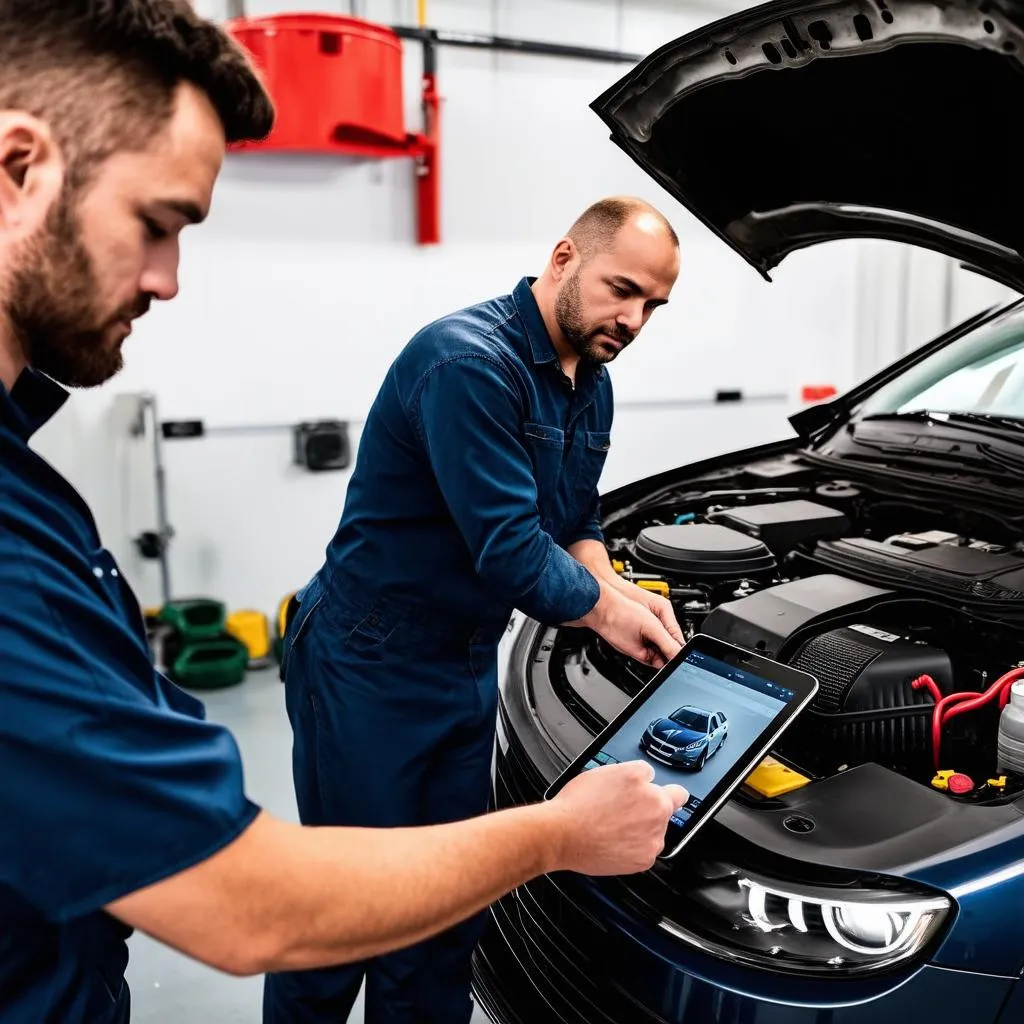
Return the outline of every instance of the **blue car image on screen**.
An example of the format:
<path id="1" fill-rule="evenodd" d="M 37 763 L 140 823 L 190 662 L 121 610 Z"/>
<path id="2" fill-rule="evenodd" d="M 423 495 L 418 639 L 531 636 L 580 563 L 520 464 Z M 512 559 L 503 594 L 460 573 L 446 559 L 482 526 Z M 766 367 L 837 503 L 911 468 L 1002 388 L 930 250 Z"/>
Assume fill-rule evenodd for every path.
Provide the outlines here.
<path id="1" fill-rule="evenodd" d="M 674 767 L 700 770 L 710 756 L 720 749 L 726 738 L 728 730 L 728 722 L 725 713 L 720 711 L 714 713 L 698 707 L 688 705 L 676 709 L 670 716 L 654 719 L 642 735 L 638 746 L 644 753 L 658 761 Z"/>

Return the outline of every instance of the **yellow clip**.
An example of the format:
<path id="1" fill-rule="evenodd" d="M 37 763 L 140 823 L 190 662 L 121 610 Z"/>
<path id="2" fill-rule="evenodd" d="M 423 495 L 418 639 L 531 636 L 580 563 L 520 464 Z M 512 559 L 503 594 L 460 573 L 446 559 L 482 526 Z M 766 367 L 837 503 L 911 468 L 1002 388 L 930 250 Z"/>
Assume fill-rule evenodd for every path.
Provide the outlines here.
<path id="1" fill-rule="evenodd" d="M 765 758 L 746 779 L 746 784 L 766 798 L 773 798 L 803 787 L 809 783 L 810 779 L 791 769 L 770 756 Z"/>
<path id="2" fill-rule="evenodd" d="M 1004 775 L 997 778 L 988 779 L 987 783 L 990 787 L 1002 789 L 1005 788 L 1007 781 L 1007 777 Z"/>
<path id="3" fill-rule="evenodd" d="M 618 560 L 612 560 L 611 564 L 614 571 L 620 574 L 625 571 L 625 562 Z"/>
<path id="4" fill-rule="evenodd" d="M 647 580 L 645 579 L 636 581 L 636 585 L 641 588 L 651 592 L 657 593 L 668 599 L 670 592 L 669 584 L 661 580 Z"/>
<path id="5" fill-rule="evenodd" d="M 931 781 L 931 785 L 935 788 L 941 790 L 948 790 L 948 779 L 956 773 L 951 770 L 943 770 L 936 774 Z"/>

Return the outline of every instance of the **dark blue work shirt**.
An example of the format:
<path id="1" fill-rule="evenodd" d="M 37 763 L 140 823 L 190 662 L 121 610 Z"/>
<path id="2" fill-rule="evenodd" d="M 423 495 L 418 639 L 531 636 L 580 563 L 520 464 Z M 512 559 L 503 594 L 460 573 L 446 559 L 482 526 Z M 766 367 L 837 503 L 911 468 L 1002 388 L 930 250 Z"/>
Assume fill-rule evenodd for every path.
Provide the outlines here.
<path id="1" fill-rule="evenodd" d="M 418 332 L 391 366 L 366 421 L 339 528 L 326 553 L 326 592 L 355 594 L 368 603 L 383 595 L 392 603 L 414 609 L 419 619 L 458 634 L 480 634 L 496 640 L 515 607 L 547 624 L 577 620 L 591 610 L 600 595 L 595 577 L 564 550 L 581 539 L 601 539 L 597 485 L 609 448 L 614 403 L 610 378 L 604 367 L 580 362 L 575 387 L 564 373 L 531 290 L 532 279 L 523 278 L 512 293 L 448 315 Z"/>
<path id="2" fill-rule="evenodd" d="M 25 370 L 9 394 L 0 384 L 0 1021 L 30 1024 L 117 1024 L 128 1019 L 129 994 L 124 979 L 129 929 L 101 910 L 107 903 L 201 862 L 236 837 L 255 817 L 259 809 L 245 798 L 240 755 L 230 733 L 204 721 L 203 705 L 153 670 L 140 608 L 109 553 L 102 548 L 91 513 L 74 489 L 27 445 L 33 432 L 58 410 L 67 394 L 49 379 Z"/>

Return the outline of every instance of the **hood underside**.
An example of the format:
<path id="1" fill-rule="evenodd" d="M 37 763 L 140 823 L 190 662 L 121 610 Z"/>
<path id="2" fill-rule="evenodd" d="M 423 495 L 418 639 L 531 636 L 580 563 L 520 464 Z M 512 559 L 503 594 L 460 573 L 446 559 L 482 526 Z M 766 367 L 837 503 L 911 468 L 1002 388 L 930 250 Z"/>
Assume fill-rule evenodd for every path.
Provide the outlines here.
<path id="1" fill-rule="evenodd" d="M 827 240 L 870 236 L 910 243 L 942 252 L 1019 291 L 1024 291 L 1024 210 L 1019 165 L 1010 155 L 1017 111 L 1024 109 L 1024 33 L 1020 8 L 963 0 L 825 0 L 815 3 L 783 1 L 760 6 L 712 24 L 655 51 L 591 105 L 611 130 L 613 140 L 678 200 L 765 276 L 791 252 Z"/>

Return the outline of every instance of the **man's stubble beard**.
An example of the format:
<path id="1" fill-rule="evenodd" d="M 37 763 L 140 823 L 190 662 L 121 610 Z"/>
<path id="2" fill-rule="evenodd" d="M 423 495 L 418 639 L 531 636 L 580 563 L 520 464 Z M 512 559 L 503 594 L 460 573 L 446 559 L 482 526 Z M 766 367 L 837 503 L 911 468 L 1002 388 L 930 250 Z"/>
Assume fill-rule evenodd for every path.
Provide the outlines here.
<path id="1" fill-rule="evenodd" d="M 577 268 L 559 291 L 555 303 L 555 318 L 561 332 L 573 349 L 581 359 L 593 364 L 602 364 L 614 360 L 619 353 L 607 351 L 596 339 L 599 334 L 607 334 L 621 341 L 624 349 L 633 339 L 632 334 L 619 328 L 607 332 L 602 328 L 588 329 L 583 321 L 580 279 L 581 266 Z"/>
<path id="2" fill-rule="evenodd" d="M 76 195 L 65 191 L 53 204 L 40 231 L 22 245 L 15 256 L 4 303 L 6 317 L 12 329 L 14 339 L 28 365 L 68 387 L 91 387 L 101 384 L 121 370 L 123 361 L 119 344 L 112 345 L 106 335 L 116 318 L 105 320 L 97 307 L 99 290 L 92 259 L 85 248 L 76 209 Z"/>

